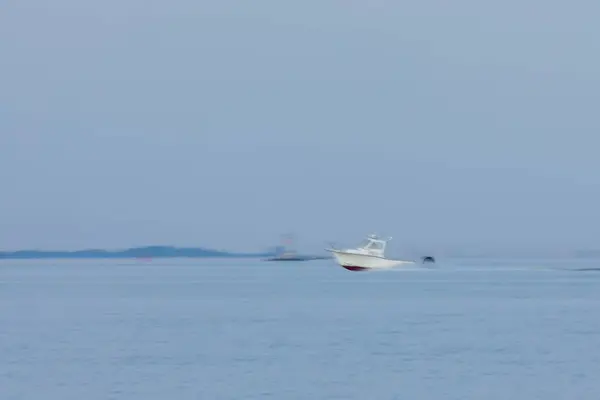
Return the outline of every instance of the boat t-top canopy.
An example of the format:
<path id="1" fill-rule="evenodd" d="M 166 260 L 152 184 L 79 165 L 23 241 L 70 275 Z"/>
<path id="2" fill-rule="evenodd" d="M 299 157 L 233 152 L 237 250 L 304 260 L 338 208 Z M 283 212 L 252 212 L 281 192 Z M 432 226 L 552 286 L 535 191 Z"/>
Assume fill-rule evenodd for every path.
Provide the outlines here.
<path id="1" fill-rule="evenodd" d="M 393 238 L 383 239 L 379 238 L 376 234 L 371 234 L 363 241 L 359 247 L 373 253 L 383 254 L 384 253 L 387 242 Z"/>

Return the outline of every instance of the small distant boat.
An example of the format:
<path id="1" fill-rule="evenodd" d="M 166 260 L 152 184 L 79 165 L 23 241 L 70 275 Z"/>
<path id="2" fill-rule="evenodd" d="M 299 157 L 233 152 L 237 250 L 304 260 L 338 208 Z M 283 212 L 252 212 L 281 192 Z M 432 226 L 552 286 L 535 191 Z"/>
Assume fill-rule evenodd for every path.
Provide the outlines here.
<path id="1" fill-rule="evenodd" d="M 379 270 L 384 269 L 388 269 L 403 265 L 415 264 L 415 261 L 410 261 L 389 259 L 385 257 L 385 250 L 387 243 L 391 238 L 385 239 L 381 239 L 375 235 L 369 235 L 363 243 L 356 248 L 344 249 L 326 248 L 327 251 L 332 252 L 338 264 L 344 268 L 351 271 Z"/>
<path id="2" fill-rule="evenodd" d="M 331 257 L 304 255 L 298 254 L 295 250 L 291 248 L 293 241 L 293 237 L 290 233 L 284 237 L 284 241 L 283 250 L 281 253 L 269 258 L 268 258 L 263 261 L 306 261 L 328 259 Z"/>

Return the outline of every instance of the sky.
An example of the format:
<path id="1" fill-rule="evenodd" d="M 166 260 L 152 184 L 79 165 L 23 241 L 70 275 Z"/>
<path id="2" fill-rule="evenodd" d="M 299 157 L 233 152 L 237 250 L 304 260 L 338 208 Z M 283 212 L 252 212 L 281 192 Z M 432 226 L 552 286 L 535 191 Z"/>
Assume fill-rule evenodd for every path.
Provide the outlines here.
<path id="1" fill-rule="evenodd" d="M 506 0 L 502 2 L 422 0 L 410 1 L 305 0 L 301 2 L 224 0 L 206 1 L 105 0 L 96 2 L 76 0 L 4 0 L 0 20 L 0 249 L 71 249 L 95 247 L 120 248 L 154 243 L 250 251 L 276 245 L 282 233 L 295 232 L 298 247 L 320 250 L 327 241 L 354 245 L 370 232 L 394 237 L 393 246 L 430 249 L 449 247 L 466 249 L 533 248 L 598 248 L 600 189 L 600 112 L 600 46 L 599 3 L 591 1 Z"/>

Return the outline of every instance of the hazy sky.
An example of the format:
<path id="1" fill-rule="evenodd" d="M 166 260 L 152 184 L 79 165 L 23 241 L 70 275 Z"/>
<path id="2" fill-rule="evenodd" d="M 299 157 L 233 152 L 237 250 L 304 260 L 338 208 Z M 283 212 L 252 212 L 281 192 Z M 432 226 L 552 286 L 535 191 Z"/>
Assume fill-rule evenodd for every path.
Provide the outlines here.
<path id="1" fill-rule="evenodd" d="M 4 0 L 0 18 L 0 249 L 37 248 L 123 247 L 147 244 L 195 245 L 245 250 L 262 249 L 277 242 L 281 233 L 294 231 L 301 246 L 319 249 L 327 239 L 350 244 L 373 232 L 394 236 L 394 246 L 544 246 L 549 248 L 597 246 L 600 235 L 600 41 L 600 4 L 596 1 L 536 1 L 425 0 L 408 2 L 376 0 L 233 1 L 77 0 Z"/>

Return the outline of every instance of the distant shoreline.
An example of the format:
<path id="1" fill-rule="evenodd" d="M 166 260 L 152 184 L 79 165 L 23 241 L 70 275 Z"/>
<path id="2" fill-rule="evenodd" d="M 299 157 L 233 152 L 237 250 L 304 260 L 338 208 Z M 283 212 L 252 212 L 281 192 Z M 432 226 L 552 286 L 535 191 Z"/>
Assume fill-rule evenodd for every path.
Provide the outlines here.
<path id="1" fill-rule="evenodd" d="M 135 258 L 258 258 L 274 256 L 275 252 L 255 253 L 239 253 L 222 251 L 200 248 L 182 248 L 170 246 L 146 246 L 113 251 L 100 249 L 94 249 L 71 251 L 50 251 L 30 250 L 8 251 L 0 251 L 0 260 L 5 259 L 112 259 Z"/>
<path id="2" fill-rule="evenodd" d="M 243 258 L 264 259 L 277 258 L 282 252 L 282 248 L 276 248 L 270 251 L 251 253 L 234 252 L 195 247 L 183 247 L 154 245 L 130 248 L 119 250 L 91 249 L 68 251 L 34 250 L 0 251 L 0 260 L 71 259 L 141 259 L 164 258 L 215 258 L 228 259 Z M 584 250 L 558 254 L 501 254 L 493 253 L 487 254 L 441 253 L 438 257 L 469 260 L 488 259 L 536 259 L 541 258 L 595 260 L 600 259 L 600 250 Z M 330 258 L 321 256 L 305 256 L 301 258 L 313 259 Z"/>

